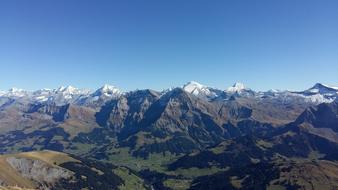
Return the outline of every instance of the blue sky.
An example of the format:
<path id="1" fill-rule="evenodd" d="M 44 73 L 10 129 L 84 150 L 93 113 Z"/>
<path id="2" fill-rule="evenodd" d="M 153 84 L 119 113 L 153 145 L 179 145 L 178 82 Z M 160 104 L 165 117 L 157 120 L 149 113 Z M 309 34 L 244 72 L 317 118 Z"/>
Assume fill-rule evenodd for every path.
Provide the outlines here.
<path id="1" fill-rule="evenodd" d="M 106 83 L 115 85 L 125 90 L 151 88 L 160 90 L 172 86 L 180 86 L 189 81 L 194 80 L 213 87 L 226 88 L 239 80 L 253 89 L 264 90 L 272 88 L 301 90 L 309 87 L 318 82 L 338 86 L 338 1 L 334 0 L 199 0 L 31 0 L 0 0 L 0 89 L 7 89 L 14 86 L 32 90 L 46 87 L 53 88 L 63 85 L 71 85 L 82 88 L 96 88 Z"/>

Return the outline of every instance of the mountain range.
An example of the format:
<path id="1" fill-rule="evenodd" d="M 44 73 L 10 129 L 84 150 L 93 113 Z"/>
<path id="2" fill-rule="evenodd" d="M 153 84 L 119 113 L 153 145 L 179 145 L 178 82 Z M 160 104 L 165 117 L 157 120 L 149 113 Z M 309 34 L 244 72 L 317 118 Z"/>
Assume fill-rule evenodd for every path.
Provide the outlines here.
<path id="1" fill-rule="evenodd" d="M 13 88 L 6 92 L 0 92 L 0 154 L 0 166 L 10 168 L 8 175 L 0 175 L 0 187 L 11 188 L 15 186 L 28 189 L 72 189 L 77 188 L 98 189 L 338 189 L 338 88 L 318 83 L 304 92 L 273 90 L 265 92 L 258 92 L 237 83 L 225 90 L 213 88 L 194 82 L 190 82 L 183 86 L 162 91 L 148 89 L 124 92 L 113 86 L 105 85 L 95 91 L 79 89 L 69 86 L 56 89 L 43 89 L 35 91 L 27 91 Z M 52 172 L 53 180 L 37 178 L 33 162 L 46 170 Z M 71 160 L 63 163 L 57 162 L 58 155 Z M 54 158 L 46 161 L 45 156 Z"/>
<path id="2" fill-rule="evenodd" d="M 338 87 L 332 87 L 318 83 L 309 89 L 307 90 L 296 92 L 297 91 L 279 90 L 271 90 L 264 92 L 257 92 L 246 87 L 241 83 L 236 83 L 227 89 L 223 90 L 206 86 L 194 81 L 190 81 L 182 87 L 178 87 L 195 96 L 211 100 L 217 98 L 224 98 L 233 95 L 243 95 L 256 97 L 277 96 L 284 96 L 285 98 L 298 97 L 305 99 L 305 101 L 317 103 L 332 102 L 337 96 Z M 80 89 L 70 86 L 65 87 L 63 86 L 56 89 L 42 89 L 34 91 L 28 91 L 16 88 L 12 88 L 7 91 L 0 91 L 0 97 L 3 98 L 25 99 L 32 102 L 49 103 L 53 102 L 59 105 L 70 103 L 78 104 L 80 105 L 86 102 L 94 102 L 100 99 L 110 100 L 132 92 L 124 92 L 116 87 L 107 84 L 94 91 L 87 89 Z M 157 93 L 163 95 L 176 88 L 172 88 Z"/>

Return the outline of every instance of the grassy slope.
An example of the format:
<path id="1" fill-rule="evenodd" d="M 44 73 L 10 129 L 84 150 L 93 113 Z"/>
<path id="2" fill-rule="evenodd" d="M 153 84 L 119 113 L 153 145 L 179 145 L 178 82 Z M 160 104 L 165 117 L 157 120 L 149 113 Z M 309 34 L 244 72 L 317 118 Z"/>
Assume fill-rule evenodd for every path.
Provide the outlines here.
<path id="1" fill-rule="evenodd" d="M 124 184 L 119 187 L 120 190 L 127 190 L 132 189 L 143 190 L 147 189 L 144 186 L 144 180 L 139 177 L 131 172 L 130 171 L 130 170 L 124 167 L 120 167 L 115 170 L 114 171 L 115 174 L 119 176 L 124 180 Z"/>

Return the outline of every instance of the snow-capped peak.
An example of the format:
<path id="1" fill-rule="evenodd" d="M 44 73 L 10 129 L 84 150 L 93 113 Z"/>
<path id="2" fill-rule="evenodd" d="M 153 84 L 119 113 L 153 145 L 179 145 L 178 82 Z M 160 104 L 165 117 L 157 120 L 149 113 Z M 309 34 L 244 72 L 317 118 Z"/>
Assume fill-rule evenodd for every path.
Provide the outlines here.
<path id="1" fill-rule="evenodd" d="M 338 87 L 333 87 L 319 83 L 316 83 L 313 87 L 307 90 L 308 92 L 317 93 L 325 93 L 334 91 L 338 91 Z"/>
<path id="2" fill-rule="evenodd" d="M 53 91 L 53 92 L 48 99 L 58 102 L 59 104 L 68 103 L 76 100 L 80 97 L 89 95 L 90 94 L 90 90 L 84 89 L 79 89 L 72 86 L 68 86 L 66 87 L 62 86 L 57 89 Z"/>
<path id="3" fill-rule="evenodd" d="M 68 86 L 66 87 L 62 86 L 58 88 L 57 91 L 60 92 L 72 94 L 74 94 L 78 92 L 78 89 L 72 86 Z"/>
<path id="4" fill-rule="evenodd" d="M 8 91 L 12 93 L 20 92 L 24 92 L 25 90 L 14 87 L 8 90 Z"/>
<path id="5" fill-rule="evenodd" d="M 12 96 L 18 97 L 22 97 L 26 95 L 27 92 L 25 90 L 17 88 L 14 87 L 14 88 L 9 89 L 7 95 Z"/>
<path id="6" fill-rule="evenodd" d="M 189 82 L 183 86 L 183 89 L 187 92 L 193 94 L 198 95 L 201 90 L 206 89 L 207 89 L 207 87 L 197 82 L 193 81 L 192 81 L 190 82 Z"/>
<path id="7" fill-rule="evenodd" d="M 54 90 L 47 88 L 43 88 L 41 89 L 40 89 L 34 92 L 35 93 L 39 93 L 50 92 Z"/>
<path id="8" fill-rule="evenodd" d="M 316 103 L 325 103 L 323 102 L 329 103 L 334 101 L 338 96 L 338 88 L 336 87 L 330 87 L 330 86 L 319 83 L 316 83 L 314 86 L 307 90 L 299 92 L 290 92 L 298 96 L 304 97 L 306 101 Z"/>
<path id="9" fill-rule="evenodd" d="M 94 92 L 93 96 L 101 96 L 103 95 L 109 97 L 116 96 L 122 94 L 121 90 L 116 87 L 111 85 L 106 84 L 100 88 L 96 91 Z"/>
<path id="10" fill-rule="evenodd" d="M 57 89 L 54 91 L 58 94 L 69 95 L 88 95 L 90 92 L 90 90 L 86 89 L 79 89 L 72 86 L 68 86 L 66 87 L 62 86 Z"/>
<path id="11" fill-rule="evenodd" d="M 240 92 L 246 89 L 243 83 L 236 82 L 235 84 L 227 89 L 228 92 Z"/>
<path id="12" fill-rule="evenodd" d="M 219 90 L 211 88 L 194 81 L 190 81 L 192 82 L 189 82 L 183 86 L 183 90 L 187 92 L 196 96 L 200 97 L 209 98 L 207 99 L 212 98 L 210 99 L 217 97 L 219 94 Z"/>
<path id="13" fill-rule="evenodd" d="M 271 89 L 266 92 L 271 93 L 278 93 L 283 92 L 283 90 L 275 89 Z"/>

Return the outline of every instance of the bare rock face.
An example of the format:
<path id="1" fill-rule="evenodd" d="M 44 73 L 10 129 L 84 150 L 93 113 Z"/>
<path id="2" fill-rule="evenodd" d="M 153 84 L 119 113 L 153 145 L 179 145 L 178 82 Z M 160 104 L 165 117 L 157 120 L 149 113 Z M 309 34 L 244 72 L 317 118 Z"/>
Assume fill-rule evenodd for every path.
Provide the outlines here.
<path id="1" fill-rule="evenodd" d="M 62 179 L 68 179 L 72 177 L 72 172 L 62 168 L 56 167 L 51 166 L 46 163 L 39 160 L 35 160 L 24 158 L 8 157 L 6 160 L 17 172 L 21 174 L 22 177 L 32 180 L 46 188 L 43 189 L 50 189 L 47 187 Z"/>
<path id="2" fill-rule="evenodd" d="M 0 187 L 6 185 L 4 181 L 0 179 Z"/>

